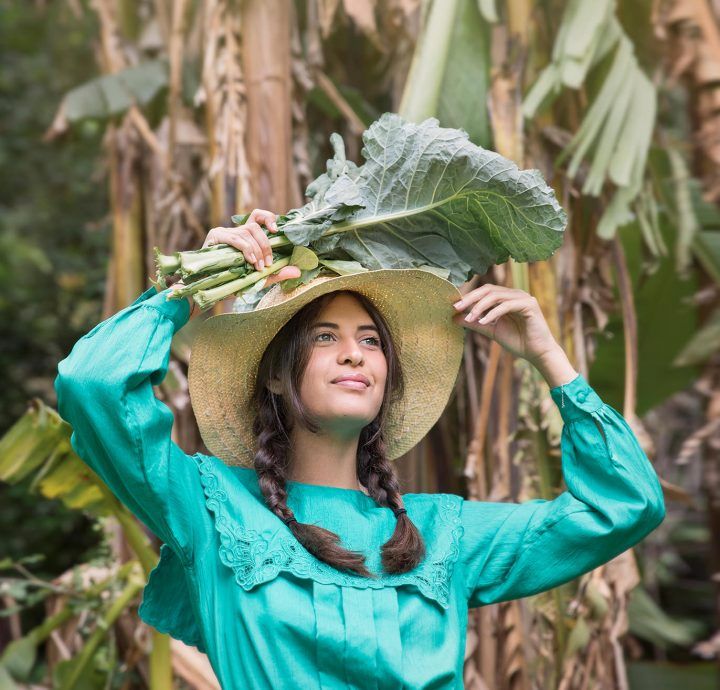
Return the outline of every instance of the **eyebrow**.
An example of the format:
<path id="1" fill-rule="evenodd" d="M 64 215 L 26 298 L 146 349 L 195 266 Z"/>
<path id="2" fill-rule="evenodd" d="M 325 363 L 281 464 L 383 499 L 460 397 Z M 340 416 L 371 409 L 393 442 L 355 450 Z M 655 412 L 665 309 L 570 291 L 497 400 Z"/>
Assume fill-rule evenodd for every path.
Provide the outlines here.
<path id="1" fill-rule="evenodd" d="M 338 324 L 331 322 L 320 322 L 313 324 L 312 328 L 328 327 L 335 329 L 339 329 Z M 379 332 L 376 326 L 372 324 L 364 324 L 357 327 L 357 331 L 368 330 L 372 330 L 379 334 Z"/>

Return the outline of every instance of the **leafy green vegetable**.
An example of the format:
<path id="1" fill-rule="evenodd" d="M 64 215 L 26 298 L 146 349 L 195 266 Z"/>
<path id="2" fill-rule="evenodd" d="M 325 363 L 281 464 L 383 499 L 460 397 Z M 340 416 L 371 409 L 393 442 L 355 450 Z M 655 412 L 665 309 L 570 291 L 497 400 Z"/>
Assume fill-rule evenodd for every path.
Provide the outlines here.
<path id="1" fill-rule="evenodd" d="M 175 271 L 190 281 L 183 294 L 192 294 L 203 309 L 289 264 L 299 266 L 307 275 L 293 280 L 293 286 L 315 276 L 318 271 L 307 269 L 306 258 L 292 251 L 294 247 L 307 247 L 317 258 L 324 272 L 343 274 L 357 262 L 361 270 L 416 267 L 434 271 L 459 286 L 474 273 L 484 274 L 490 266 L 510 259 L 522 262 L 546 259 L 560 246 L 568 217 L 538 170 L 520 170 L 512 161 L 472 143 L 464 130 L 440 127 L 435 117 L 416 125 L 393 113 L 384 113 L 363 135 L 365 164 L 359 166 L 346 159 L 343 139 L 337 134 L 330 136 L 335 156 L 327 161 L 327 170 L 307 187 L 308 203 L 277 218 L 279 233 L 268 241 L 281 258 L 262 271 L 253 272 L 237 249 L 226 245 L 163 256 L 156 252 L 158 279 Z M 244 224 L 250 216 L 232 215 L 233 223 Z M 218 275 L 211 279 L 213 286 L 206 290 L 203 281 Z"/>

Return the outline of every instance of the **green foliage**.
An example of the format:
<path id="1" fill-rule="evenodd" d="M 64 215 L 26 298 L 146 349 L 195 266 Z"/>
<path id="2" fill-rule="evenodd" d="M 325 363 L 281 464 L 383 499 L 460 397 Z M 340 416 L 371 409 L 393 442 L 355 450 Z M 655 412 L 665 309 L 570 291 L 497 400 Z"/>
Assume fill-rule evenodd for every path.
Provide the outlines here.
<path id="1" fill-rule="evenodd" d="M 99 320 L 108 245 L 107 197 L 96 167 L 101 133 L 92 121 L 68 132 L 65 140 L 47 144 L 41 140 L 63 93 L 94 74 L 90 37 L 95 30 L 89 15 L 77 18 L 64 3 L 51 3 L 42 14 L 30 3 L 4 3 L 1 40 L 3 68 L 0 72 L 0 119 L 3 123 L 3 136 L 0 140 L 0 250 L 4 258 L 0 265 L 0 315 L 3 325 L 3 347 L 0 351 L 0 379 L 4 383 L 0 397 L 0 432 L 23 413 L 28 398 L 38 394 L 51 401 L 55 398 L 52 386 L 57 361 L 64 356 L 74 341 Z"/>
<path id="2" fill-rule="evenodd" d="M 35 395 L 54 403 L 53 383 L 57 364 L 78 338 L 100 319 L 108 243 L 107 199 L 98 164 L 101 132 L 92 120 L 68 131 L 64 140 L 46 144 L 42 139 L 63 94 L 74 86 L 96 75 L 92 37 L 97 34 L 92 12 L 76 17 L 68 3 L 2 3 L 0 27 L 0 119 L 4 131 L 0 141 L 0 273 L 0 343 L 0 436 L 24 413 L 28 402 Z M 42 553 L 46 557 L 38 574 L 51 578 L 80 560 L 100 540 L 86 516 L 66 509 L 60 501 L 47 500 L 28 494 L 28 479 L 12 487 L 0 481 L 0 515 L 2 555 L 18 558 L 27 553 Z M 35 610 L 23 617 L 23 627 L 40 616 L 43 611 Z"/>
<path id="3" fill-rule="evenodd" d="M 114 687 L 109 684 L 116 675 L 121 682 L 129 673 L 117 669 L 117 644 L 113 637 L 113 625 L 119 616 L 134 599 L 144 583 L 140 564 L 135 560 L 119 565 L 108 561 L 93 563 L 103 575 L 101 580 L 91 577 L 89 584 L 82 574 L 83 565 L 72 570 L 72 577 L 61 586 L 43 580 L 30 573 L 21 562 L 4 559 L 0 567 L 11 567 L 21 572 L 27 579 L 0 578 L 0 591 L 11 595 L 24 604 L 33 596 L 17 591 L 22 583 L 44 597 L 53 594 L 64 596 L 63 606 L 21 637 L 10 642 L 0 653 L 0 690 L 12 690 L 17 687 L 16 682 L 38 683 L 44 680 L 45 668 L 39 659 L 42 646 L 49 636 L 76 617 L 81 617 L 75 631 L 84 639 L 84 644 L 76 655 L 55 665 L 53 672 L 53 688 L 68 690 Z M 24 564 L 32 559 L 25 558 Z"/>
<path id="4" fill-rule="evenodd" d="M 475 0 L 462 0 L 459 4 L 449 48 L 437 106 L 437 118 L 443 127 L 461 128 L 467 132 L 471 141 L 480 146 L 491 148 L 492 138 L 487 103 L 487 99 L 490 82 L 490 62 L 491 28 L 480 14 L 487 12 L 489 17 L 495 16 L 492 2 L 481 0 L 479 11 Z"/>
<path id="5" fill-rule="evenodd" d="M 10 429 L 0 440 L 0 480 L 14 484 L 32 475 L 32 482 L 28 488 L 32 492 L 39 492 L 48 498 L 60 498 L 69 509 L 86 511 L 97 516 L 109 515 L 120 507 L 114 498 L 109 499 L 100 479 L 75 453 L 70 444 L 72 428 L 52 409 L 35 399 L 31 407 Z"/>
<path id="6" fill-rule="evenodd" d="M 551 61 L 539 75 L 525 97 L 523 107 L 524 118 L 532 118 L 537 111 L 553 102 L 565 87 L 576 89 L 585 88 L 592 99 L 580 126 L 557 160 L 556 166 L 572 153 L 567 172 L 569 178 L 577 175 L 583 162 L 587 161 L 590 170 L 584 175 L 583 194 L 600 196 L 606 180 L 618 186 L 597 227 L 598 236 L 611 239 L 618 227 L 631 221 L 630 204 L 641 191 L 647 156 L 654 129 L 657 107 L 656 88 L 640 68 L 633 45 L 617 18 L 615 0 L 570 0 L 565 6 L 562 19 L 554 42 Z"/>
<path id="7" fill-rule="evenodd" d="M 629 630 L 635 635 L 651 642 L 661 649 L 666 650 L 673 646 L 688 647 L 699 640 L 701 636 L 709 632 L 703 623 L 691 618 L 677 619 L 670 616 L 660 608 L 647 591 L 641 586 L 636 586 L 631 592 L 628 604 Z"/>
<path id="8" fill-rule="evenodd" d="M 717 690 L 717 665 L 715 661 L 684 664 L 676 664 L 665 662 L 657 662 L 629 661 L 627 666 L 629 686 L 630 690 L 646 690 L 650 688 L 654 690 Z"/>
<path id="9" fill-rule="evenodd" d="M 165 60 L 154 60 L 130 67 L 116 73 L 103 75 L 73 88 L 65 96 L 61 105 L 63 115 L 70 123 L 90 118 L 105 118 L 125 112 L 132 104 L 143 105 L 150 102 L 167 85 L 168 77 L 168 66 Z"/>
<path id="10" fill-rule="evenodd" d="M 672 362 L 691 337 L 697 326 L 697 312 L 690 302 L 698 286 L 695 273 L 683 279 L 676 271 L 672 254 L 648 265 L 643 249 L 642 236 L 636 221 L 623 227 L 619 232 L 630 275 L 637 319 L 638 362 L 637 413 L 642 415 L 691 383 L 696 377 L 696 370 L 690 367 L 680 368 L 673 366 Z M 612 313 L 603 336 L 598 337 L 596 358 L 590 367 L 590 378 L 605 401 L 617 409 L 622 411 L 624 394 L 625 348 L 621 313 Z M 667 215 L 663 214 L 660 220 L 661 232 L 665 242 L 671 247 L 674 233 Z"/>
<path id="11" fill-rule="evenodd" d="M 560 245 L 567 217 L 538 170 L 521 170 L 508 159 L 473 144 L 464 130 L 440 127 L 437 118 L 429 118 L 419 125 L 387 112 L 363 134 L 365 161 L 360 167 L 345 158 L 344 144 L 338 134 L 333 136 L 334 158 L 327 161 L 327 170 L 307 187 L 308 203 L 278 218 L 278 225 L 292 244 L 310 246 L 325 258 L 354 259 L 367 268 L 408 268 L 428 265 L 449 270 L 449 279 L 460 285 L 473 273 L 484 274 L 490 265 L 502 263 L 512 256 L 516 261 L 532 261 L 548 258 Z M 247 215 L 232 217 L 238 224 L 247 221 Z"/>

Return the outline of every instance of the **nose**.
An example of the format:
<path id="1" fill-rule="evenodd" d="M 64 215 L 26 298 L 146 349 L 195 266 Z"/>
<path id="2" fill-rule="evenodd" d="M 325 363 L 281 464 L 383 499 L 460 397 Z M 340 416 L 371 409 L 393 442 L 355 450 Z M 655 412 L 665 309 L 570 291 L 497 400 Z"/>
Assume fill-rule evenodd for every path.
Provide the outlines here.
<path id="1" fill-rule="evenodd" d="M 338 358 L 340 365 L 349 362 L 356 365 L 362 362 L 363 358 L 363 351 L 358 347 L 357 343 L 353 340 L 348 347 L 342 350 Z"/>

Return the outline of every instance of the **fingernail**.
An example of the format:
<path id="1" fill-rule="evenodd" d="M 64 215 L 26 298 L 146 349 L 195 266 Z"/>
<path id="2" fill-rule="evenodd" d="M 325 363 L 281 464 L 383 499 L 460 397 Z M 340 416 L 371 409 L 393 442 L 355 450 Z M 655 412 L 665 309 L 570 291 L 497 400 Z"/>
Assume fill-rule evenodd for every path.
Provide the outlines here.
<path id="1" fill-rule="evenodd" d="M 266 258 L 266 262 L 268 266 L 272 264 L 272 256 L 270 255 L 269 254 Z"/>
<path id="2" fill-rule="evenodd" d="M 458 300 L 460 301 L 455 302 L 453 306 L 459 309 L 462 304 L 462 300 Z"/>
<path id="3" fill-rule="evenodd" d="M 475 317 L 471 314 L 467 314 L 465 317 L 465 321 L 472 321 L 474 318 Z"/>
<path id="4" fill-rule="evenodd" d="M 253 263 L 257 262 L 256 261 L 256 257 L 252 252 L 250 255 L 250 261 Z"/>
<path id="5" fill-rule="evenodd" d="M 487 318 L 488 317 L 481 317 L 478 322 L 481 323 L 485 323 Z"/>
<path id="6" fill-rule="evenodd" d="M 264 268 L 264 262 L 261 258 L 259 261 L 259 268 L 262 269 Z"/>

